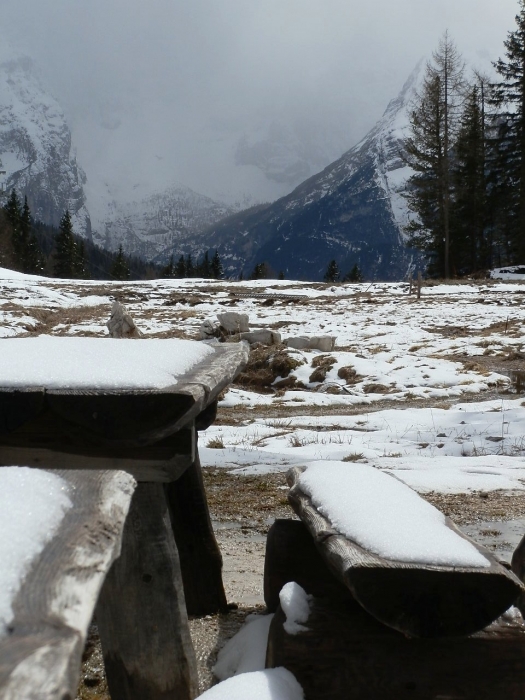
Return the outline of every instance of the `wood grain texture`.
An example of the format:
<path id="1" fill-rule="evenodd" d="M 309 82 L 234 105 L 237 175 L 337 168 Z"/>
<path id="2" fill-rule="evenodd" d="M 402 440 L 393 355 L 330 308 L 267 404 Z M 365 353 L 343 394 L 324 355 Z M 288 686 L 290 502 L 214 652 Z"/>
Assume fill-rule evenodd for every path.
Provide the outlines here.
<path id="1" fill-rule="evenodd" d="M 113 700 L 190 700 L 195 697 L 198 688 L 195 656 L 190 637 L 177 549 L 175 544 L 163 484 L 138 484 L 125 528 L 121 555 L 111 568 L 101 593 L 96 613 L 110 693 Z"/>
<path id="2" fill-rule="evenodd" d="M 178 480 L 169 484 L 165 487 L 171 515 L 173 530 L 179 554 L 187 609 L 189 615 L 201 616 L 227 610 L 227 602 L 222 579 L 222 556 L 215 537 L 209 513 L 199 457 L 197 455 L 194 463 Z"/>
<path id="3" fill-rule="evenodd" d="M 13 604 L 14 618 L 5 637 L 0 637 L 0 700 L 68 700 L 76 696 L 82 653 L 88 628 L 103 580 L 113 561 L 119 554 L 122 534 L 135 483 L 130 475 L 119 471 L 106 472 L 92 471 L 88 473 L 52 471 L 67 482 L 73 506 L 67 512 L 53 539 L 47 544 L 23 582 Z"/>
<path id="4" fill-rule="evenodd" d="M 381 624 L 351 600 L 334 604 L 327 599 L 314 599 L 306 625 L 309 631 L 288 635 L 283 628 L 285 617 L 280 607 L 272 620 L 269 634 L 266 664 L 269 668 L 283 666 L 293 673 L 304 690 L 305 700 L 523 700 L 525 696 L 525 624 L 519 619 L 501 618 L 485 629 L 470 636 L 435 639 L 411 639 Z"/>
<path id="5" fill-rule="evenodd" d="M 129 446 L 104 441 L 85 434 L 82 429 L 59 420 L 48 410 L 44 410 L 39 415 L 0 438 L 0 466 L 12 466 L 21 465 L 39 468 L 78 469 L 82 470 L 99 469 L 117 469 L 129 471 L 138 481 L 156 481 L 169 482 L 178 478 L 194 462 L 196 451 L 196 433 L 192 423 L 164 439 L 152 444 Z"/>
<path id="6" fill-rule="evenodd" d="M 314 538 L 317 547 L 330 569 L 350 590 L 357 601 L 371 614 L 385 624 L 410 636 L 419 637 L 431 637 L 468 634 L 484 628 L 509 608 L 525 589 L 517 577 L 501 565 L 489 551 L 475 543 L 460 532 L 450 519 L 446 519 L 447 525 L 460 536 L 470 541 L 490 562 L 490 567 L 484 568 L 450 567 L 413 564 L 385 559 L 366 550 L 337 531 L 332 525 L 313 505 L 309 496 L 302 492 L 298 483 L 301 471 L 296 468 L 287 473 L 290 486 L 289 501 Z"/>

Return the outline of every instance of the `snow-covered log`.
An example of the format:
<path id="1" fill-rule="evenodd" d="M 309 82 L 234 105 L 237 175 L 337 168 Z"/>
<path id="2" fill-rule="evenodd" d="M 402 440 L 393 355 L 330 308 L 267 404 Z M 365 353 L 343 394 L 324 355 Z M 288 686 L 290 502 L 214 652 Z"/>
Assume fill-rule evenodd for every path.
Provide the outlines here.
<path id="1" fill-rule="evenodd" d="M 315 472 L 322 477 L 318 484 L 332 480 L 328 487 L 333 498 L 320 497 L 308 476 L 309 470 L 294 468 L 287 474 L 290 486 L 289 501 L 314 538 L 315 544 L 334 575 L 348 587 L 357 601 L 379 621 L 409 636 L 432 637 L 467 634 L 484 628 L 509 608 L 525 588 L 515 575 L 500 564 L 489 551 L 476 544 L 460 532 L 453 522 L 438 512 L 429 514 L 429 519 L 439 516 L 429 527 L 425 520 L 428 503 L 391 476 L 360 464 L 344 465 L 330 476 L 330 462 L 320 463 Z M 362 524 L 354 520 L 354 532 L 348 529 L 348 522 L 352 522 L 354 508 L 367 516 Z M 361 490 L 352 506 L 347 505 L 352 489 Z M 398 522 L 410 522 L 409 530 L 397 529 Z M 360 489 L 370 476 L 373 489 L 366 493 L 366 485 Z M 349 517 L 336 517 L 338 504 Z M 371 474 L 360 473 L 360 467 L 373 470 Z M 346 473 L 351 480 L 341 478 Z M 421 516 L 419 499 L 423 506 Z"/>

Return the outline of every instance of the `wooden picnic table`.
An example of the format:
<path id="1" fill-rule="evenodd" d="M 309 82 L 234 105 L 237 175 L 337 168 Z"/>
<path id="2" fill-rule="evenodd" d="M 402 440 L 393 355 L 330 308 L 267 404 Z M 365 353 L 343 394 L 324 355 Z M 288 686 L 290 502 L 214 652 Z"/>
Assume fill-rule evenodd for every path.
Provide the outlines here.
<path id="1" fill-rule="evenodd" d="M 59 471 L 75 491 L 75 503 L 68 520 L 35 564 L 16 599 L 15 616 L 8 637 L 0 641 L 0 698 L 71 698 L 75 696 L 82 646 L 90 616 L 71 624 L 67 613 L 69 584 L 71 596 L 86 596 L 85 609 L 91 612 L 98 598 L 96 615 L 112 700 L 161 700 L 194 698 L 198 689 L 195 657 L 187 623 L 187 614 L 206 614 L 227 608 L 221 574 L 222 560 L 211 525 L 197 450 L 197 431 L 207 428 L 214 420 L 218 396 L 247 361 L 248 347 L 245 343 L 208 346 L 181 340 L 127 340 L 48 338 L 3 339 L 0 343 L 0 466 L 22 466 Z M 85 550 L 102 546 L 104 557 L 95 558 L 87 573 L 71 578 L 71 552 L 82 542 Z M 98 494 L 97 485 L 109 481 L 114 499 Z M 149 357 L 161 370 L 155 374 L 143 361 Z M 75 356 L 82 377 L 74 378 Z M 32 606 L 40 590 L 43 604 Z M 133 494 L 132 475 L 138 482 Z M 73 587 L 72 579 L 85 582 Z M 44 669 L 48 680 L 42 684 Z M 198 356 L 192 364 L 192 351 Z"/>

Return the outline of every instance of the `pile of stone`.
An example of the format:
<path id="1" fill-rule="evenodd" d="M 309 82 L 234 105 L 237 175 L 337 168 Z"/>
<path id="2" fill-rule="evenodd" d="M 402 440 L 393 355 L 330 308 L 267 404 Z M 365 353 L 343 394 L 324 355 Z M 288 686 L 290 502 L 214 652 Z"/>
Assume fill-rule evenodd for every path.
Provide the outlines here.
<path id="1" fill-rule="evenodd" d="M 200 327 L 200 339 L 207 340 L 218 339 L 222 341 L 233 340 L 244 340 L 253 345 L 257 343 L 264 345 L 278 345 L 282 343 L 287 346 L 294 349 L 312 349 L 328 352 L 335 348 L 335 336 L 299 336 L 282 339 L 279 332 L 261 328 L 251 330 L 248 314 L 234 312 L 225 312 L 217 315 L 216 319 L 206 319 Z"/>

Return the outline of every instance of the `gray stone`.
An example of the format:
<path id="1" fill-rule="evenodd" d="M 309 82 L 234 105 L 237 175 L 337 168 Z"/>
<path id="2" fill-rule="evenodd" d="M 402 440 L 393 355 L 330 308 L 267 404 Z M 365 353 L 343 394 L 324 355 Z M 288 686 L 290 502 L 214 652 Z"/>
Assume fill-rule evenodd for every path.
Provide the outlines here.
<path id="1" fill-rule="evenodd" d="M 208 340 L 214 338 L 218 338 L 220 335 L 220 327 L 218 321 L 214 321 L 210 319 L 206 319 L 200 327 L 199 332 L 201 340 Z"/>
<path id="2" fill-rule="evenodd" d="M 249 331 L 249 319 L 248 315 L 235 312 L 226 312 L 217 315 L 218 320 L 222 328 L 229 333 L 240 333 Z"/>
<path id="3" fill-rule="evenodd" d="M 336 337 L 332 336 L 312 336 L 309 340 L 308 349 L 316 349 L 325 352 L 329 352 L 333 350 L 335 346 Z"/>
<path id="4" fill-rule="evenodd" d="M 307 349 L 313 349 L 328 352 L 334 350 L 336 337 L 332 336 L 313 336 L 309 337 L 305 336 L 299 336 L 297 337 L 291 337 L 284 340 L 284 344 L 291 348 L 302 350 Z"/>
<path id="5" fill-rule="evenodd" d="M 110 337 L 115 338 L 138 338 L 142 337 L 142 334 L 136 326 L 133 320 L 124 306 L 117 301 L 115 301 L 112 306 L 110 318 L 106 325 L 108 329 Z"/>
<path id="6" fill-rule="evenodd" d="M 284 340 L 284 344 L 291 348 L 301 350 L 309 348 L 309 338 L 304 336 L 300 336 L 298 337 L 290 337 Z"/>
<path id="7" fill-rule="evenodd" d="M 281 335 L 277 332 L 265 329 L 263 329 L 241 333 L 240 338 L 249 342 L 251 345 L 255 343 L 260 343 L 264 345 L 272 345 L 281 343 Z"/>

